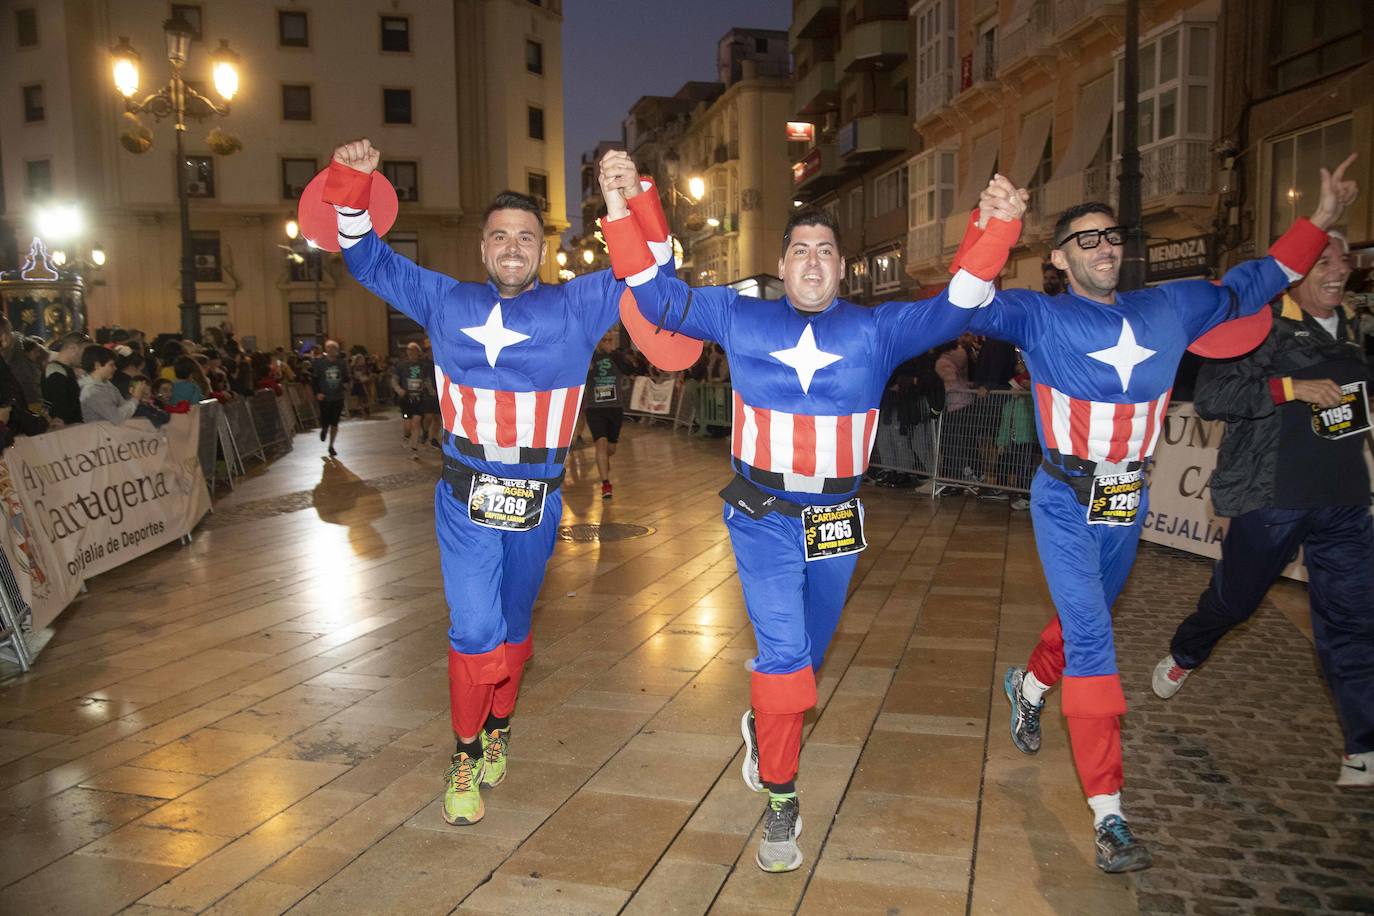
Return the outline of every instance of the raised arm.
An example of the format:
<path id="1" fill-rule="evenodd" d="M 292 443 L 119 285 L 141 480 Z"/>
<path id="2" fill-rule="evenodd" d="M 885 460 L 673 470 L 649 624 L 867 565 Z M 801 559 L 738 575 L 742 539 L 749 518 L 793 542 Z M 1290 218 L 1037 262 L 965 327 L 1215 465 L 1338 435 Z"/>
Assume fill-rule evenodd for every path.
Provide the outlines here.
<path id="1" fill-rule="evenodd" d="M 1321 168 L 1321 191 L 1318 207 L 1310 219 L 1299 218 L 1269 249 L 1266 257 L 1245 262 L 1227 272 L 1220 287 L 1204 281 L 1180 281 L 1164 286 L 1192 340 L 1224 321 L 1257 312 L 1310 270 L 1327 244 L 1326 230 L 1338 223 L 1344 210 L 1358 195 L 1357 183 L 1343 177 L 1357 155 L 1352 154 L 1333 171 Z"/>
<path id="2" fill-rule="evenodd" d="M 956 337 L 968 328 L 973 317 L 994 301 L 996 289 L 994 285 L 1019 237 L 1028 196 L 1003 176 L 997 175 L 982 192 L 979 209 L 971 215 L 968 231 L 974 238 L 961 246 L 952 269 L 953 276 L 949 285 L 934 297 L 920 302 L 890 302 L 878 308 L 878 320 L 884 328 L 883 340 L 889 366 L 895 366 L 938 344 Z"/>
<path id="3" fill-rule="evenodd" d="M 733 289 L 722 287 L 690 287 L 672 275 L 672 244 L 666 240 L 651 247 L 645 233 L 645 224 L 633 214 L 625 193 L 632 181 L 634 194 L 639 193 L 639 179 L 627 154 L 611 152 L 603 158 L 600 178 L 608 212 L 602 226 L 615 275 L 625 278 L 644 317 L 669 332 L 680 333 L 699 339 L 709 339 L 728 346 L 729 317 L 738 295 Z"/>
<path id="4" fill-rule="evenodd" d="M 348 270 L 362 285 L 428 329 L 436 306 L 460 284 L 444 274 L 422 268 L 394 251 L 375 234 L 368 211 L 372 174 L 380 162 L 380 154 L 366 138 L 341 145 L 334 152 L 325 189 L 325 200 L 334 205 L 338 215 L 338 238 Z"/>

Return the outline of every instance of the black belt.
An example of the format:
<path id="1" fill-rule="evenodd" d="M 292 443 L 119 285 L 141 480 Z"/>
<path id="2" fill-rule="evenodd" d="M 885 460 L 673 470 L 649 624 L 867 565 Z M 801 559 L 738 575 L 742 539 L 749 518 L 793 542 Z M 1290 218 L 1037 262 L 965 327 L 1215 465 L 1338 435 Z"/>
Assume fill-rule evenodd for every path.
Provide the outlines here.
<path id="1" fill-rule="evenodd" d="M 1080 459 L 1074 459 L 1075 466 L 1086 471 L 1083 475 L 1071 475 L 1057 465 L 1046 459 L 1042 459 L 1042 468 L 1049 476 L 1068 485 L 1073 489 L 1080 504 L 1087 506 L 1090 501 L 1097 464 Z M 1130 473 L 1141 470 L 1145 465 L 1140 462 L 1131 462 L 1115 473 Z"/>
<path id="2" fill-rule="evenodd" d="M 796 518 L 801 518 L 805 507 L 766 492 L 745 478 L 737 474 L 718 494 L 733 507 L 738 507 L 752 518 L 761 518 L 773 512 Z"/>
<path id="3" fill-rule="evenodd" d="M 473 478 L 483 473 L 469 468 L 445 455 L 443 461 L 442 480 L 449 484 L 455 498 L 466 503 Z M 522 479 L 530 479 L 546 484 L 550 492 L 558 488 L 565 476 L 565 472 L 560 472 L 556 478 L 518 478 Z"/>
<path id="4" fill-rule="evenodd" d="M 747 470 L 750 480 L 778 490 L 787 490 L 785 475 L 780 472 L 768 471 L 749 465 L 737 458 L 732 458 L 732 464 L 741 475 Z M 820 494 L 840 495 L 848 493 L 855 489 L 861 481 L 861 476 L 852 476 L 848 477 L 825 477 Z"/>
<path id="5" fill-rule="evenodd" d="M 518 453 L 519 463 L 529 464 L 560 463 L 566 459 L 568 448 L 537 448 L 520 446 Z M 464 455 L 481 460 L 491 460 L 484 445 L 474 443 L 462 436 L 446 433 L 456 450 Z"/>

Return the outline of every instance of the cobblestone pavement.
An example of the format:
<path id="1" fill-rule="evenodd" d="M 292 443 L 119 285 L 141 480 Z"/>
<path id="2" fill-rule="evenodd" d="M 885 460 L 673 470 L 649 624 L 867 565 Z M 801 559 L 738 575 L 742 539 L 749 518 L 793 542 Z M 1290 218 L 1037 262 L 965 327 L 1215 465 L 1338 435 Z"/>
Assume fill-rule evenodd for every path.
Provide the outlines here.
<path id="1" fill-rule="evenodd" d="M 1136 876 L 1141 913 L 1242 914 L 1374 913 L 1374 792 L 1334 788 L 1342 745 L 1340 730 L 1310 642 L 1269 603 L 1244 627 L 1234 632 L 1172 700 L 1162 701 L 1150 691 L 1151 668 L 1165 652 L 1174 628 L 1192 609 L 1210 574 L 1212 562 L 1153 545 L 1143 545 L 1128 588 L 1116 608 L 1117 646 L 1130 709 L 1123 728 L 1126 775 L 1126 809 L 1155 852 L 1155 867 Z"/>

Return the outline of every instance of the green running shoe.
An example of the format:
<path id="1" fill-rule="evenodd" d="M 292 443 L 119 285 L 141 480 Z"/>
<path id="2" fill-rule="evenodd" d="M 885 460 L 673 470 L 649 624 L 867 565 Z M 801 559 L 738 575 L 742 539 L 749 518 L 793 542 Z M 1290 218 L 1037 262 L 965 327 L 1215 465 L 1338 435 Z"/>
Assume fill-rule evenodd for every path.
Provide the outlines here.
<path id="1" fill-rule="evenodd" d="M 447 823 L 457 826 L 473 824 L 481 820 L 485 813 L 479 789 L 483 776 L 484 758 L 473 759 L 466 753 L 454 754 L 446 779 L 447 784 L 444 796 L 443 816 Z"/>
<path id="2" fill-rule="evenodd" d="M 509 733 L 509 728 L 495 730 L 489 733 L 484 730 L 480 736 L 484 760 L 481 784 L 493 788 L 500 784 L 506 776 Z"/>
<path id="3" fill-rule="evenodd" d="M 788 872 L 799 868 L 804 858 L 797 843 L 802 827 L 798 801 L 796 793 L 778 794 L 770 792 L 768 805 L 764 815 L 763 833 L 756 857 L 757 865 L 766 872 Z"/>

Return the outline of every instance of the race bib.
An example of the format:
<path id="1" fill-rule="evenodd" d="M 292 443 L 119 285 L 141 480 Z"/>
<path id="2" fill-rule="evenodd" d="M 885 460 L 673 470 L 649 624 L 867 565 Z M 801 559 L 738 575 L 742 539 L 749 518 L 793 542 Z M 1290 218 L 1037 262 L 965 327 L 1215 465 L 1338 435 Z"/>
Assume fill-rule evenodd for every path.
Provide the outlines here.
<path id="1" fill-rule="evenodd" d="M 1365 432 L 1371 428 L 1366 386 L 1366 382 L 1360 381 L 1341 386 L 1342 395 L 1341 403 L 1333 407 L 1325 408 L 1311 404 L 1313 433 L 1326 439 L 1339 439 Z"/>
<path id="2" fill-rule="evenodd" d="M 422 385 L 422 380 L 419 378 L 413 377 L 406 380 L 406 390 L 410 392 L 420 392 Z"/>
<path id="3" fill-rule="evenodd" d="M 511 531 L 525 531 L 537 527 L 541 520 L 548 487 L 544 481 L 499 478 L 489 474 L 475 474 L 472 479 L 468 502 L 470 519 L 477 525 Z"/>
<path id="4" fill-rule="evenodd" d="M 599 403 L 614 402 L 617 398 L 617 392 L 614 384 L 608 385 L 595 385 L 593 391 L 593 403 Z"/>
<path id="5" fill-rule="evenodd" d="M 806 561 L 821 560 L 860 552 L 866 548 L 863 530 L 863 518 L 859 499 L 855 498 L 835 506 L 804 506 L 802 519 Z"/>
<path id="6" fill-rule="evenodd" d="M 1094 478 L 1087 510 L 1087 520 L 1089 524 L 1121 525 L 1131 525 L 1136 522 L 1146 484 L 1143 469 L 1114 475 L 1106 475 Z"/>

